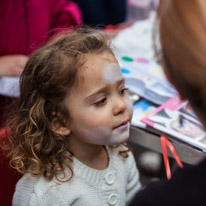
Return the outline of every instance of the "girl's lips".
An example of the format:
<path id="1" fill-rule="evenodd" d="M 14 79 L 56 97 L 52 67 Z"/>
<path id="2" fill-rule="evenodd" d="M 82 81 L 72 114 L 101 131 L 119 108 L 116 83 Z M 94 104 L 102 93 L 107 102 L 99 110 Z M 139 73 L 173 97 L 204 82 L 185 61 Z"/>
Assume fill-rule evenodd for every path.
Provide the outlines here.
<path id="1" fill-rule="evenodd" d="M 120 128 L 124 129 L 122 128 L 127 128 L 128 124 L 129 121 L 127 120 L 121 123 L 121 124 L 114 128 L 115 129 Z"/>

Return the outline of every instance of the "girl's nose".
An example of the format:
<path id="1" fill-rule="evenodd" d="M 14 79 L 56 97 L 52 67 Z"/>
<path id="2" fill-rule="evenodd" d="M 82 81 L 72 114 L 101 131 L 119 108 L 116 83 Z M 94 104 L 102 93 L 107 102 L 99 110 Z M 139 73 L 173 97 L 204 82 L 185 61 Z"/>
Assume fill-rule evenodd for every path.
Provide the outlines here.
<path id="1" fill-rule="evenodd" d="M 119 97 L 118 97 L 114 100 L 112 101 L 115 101 L 113 107 L 113 114 L 116 115 L 123 113 L 126 109 L 126 104 L 123 98 Z"/>

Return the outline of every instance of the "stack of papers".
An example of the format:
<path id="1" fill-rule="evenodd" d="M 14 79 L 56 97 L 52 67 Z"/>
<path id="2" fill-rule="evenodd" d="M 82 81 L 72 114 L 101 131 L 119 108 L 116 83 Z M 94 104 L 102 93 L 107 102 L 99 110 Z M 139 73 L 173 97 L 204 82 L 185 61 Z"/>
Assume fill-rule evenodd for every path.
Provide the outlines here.
<path id="1" fill-rule="evenodd" d="M 141 121 L 147 125 L 146 129 L 158 134 L 163 134 L 168 135 L 174 140 L 178 140 L 188 144 L 192 146 L 202 150 L 202 151 L 206 152 L 206 134 L 200 122 L 197 118 L 194 112 L 191 107 L 187 101 L 181 101 L 179 95 L 175 95 L 175 96 L 159 107 L 144 118 Z"/>

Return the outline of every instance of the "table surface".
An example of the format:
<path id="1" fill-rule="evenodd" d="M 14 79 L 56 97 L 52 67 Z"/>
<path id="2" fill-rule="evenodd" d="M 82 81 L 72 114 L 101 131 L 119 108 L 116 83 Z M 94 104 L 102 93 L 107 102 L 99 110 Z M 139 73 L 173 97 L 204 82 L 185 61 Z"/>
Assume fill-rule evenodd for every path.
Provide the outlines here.
<path id="1" fill-rule="evenodd" d="M 160 136 L 151 133 L 147 131 L 137 127 L 131 126 L 130 132 L 130 136 L 129 140 L 131 143 L 139 145 L 151 150 L 156 151 L 154 152 L 162 153 L 161 143 L 160 140 Z M 202 151 L 185 144 L 174 141 L 171 141 L 171 138 L 170 141 L 175 149 L 177 154 L 182 162 L 194 165 L 201 161 L 202 159 L 206 157 L 206 153 Z M 167 153 L 169 157 L 173 157 L 173 156 L 170 150 L 167 147 Z"/>

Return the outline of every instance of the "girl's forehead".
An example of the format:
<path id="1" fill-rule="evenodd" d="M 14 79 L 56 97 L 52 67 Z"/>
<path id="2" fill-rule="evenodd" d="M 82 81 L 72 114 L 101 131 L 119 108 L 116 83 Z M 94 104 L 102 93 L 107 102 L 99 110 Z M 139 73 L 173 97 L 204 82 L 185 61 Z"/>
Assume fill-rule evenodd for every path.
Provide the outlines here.
<path id="1" fill-rule="evenodd" d="M 117 82 L 117 81 L 122 79 L 122 74 L 120 68 L 118 64 L 114 62 L 108 62 L 110 63 L 105 63 L 105 64 L 102 71 L 102 78 L 110 83 L 114 83 Z"/>
<path id="2" fill-rule="evenodd" d="M 102 68 L 106 66 L 104 65 L 118 65 L 118 61 L 117 60 L 113 54 L 109 52 L 102 52 L 104 53 L 97 54 L 93 54 L 87 55 L 86 60 L 84 66 L 84 70 L 97 71 L 100 69 L 104 69 Z"/>
<path id="3" fill-rule="evenodd" d="M 117 60 L 113 54 L 107 52 L 107 53 L 100 54 L 96 55 L 91 55 L 87 60 L 85 64 L 82 72 L 83 76 L 89 76 L 95 78 L 93 77 L 97 76 L 104 78 L 108 78 L 110 76 L 119 75 L 117 76 L 121 75 L 121 72 L 120 67 Z"/>
<path id="4" fill-rule="evenodd" d="M 123 79 L 119 64 L 115 57 L 110 53 L 106 53 L 108 54 L 101 55 L 101 54 L 89 56 L 91 57 L 87 59 L 79 74 L 80 84 L 78 89 L 82 89 L 82 87 L 92 88 L 94 85 L 98 85 L 107 83 L 109 84 L 113 84 L 117 81 Z"/>
<path id="5" fill-rule="evenodd" d="M 118 63 L 117 60 L 114 55 L 110 52 L 106 51 L 106 52 L 99 53 L 95 54 L 96 53 L 92 54 L 88 54 L 85 58 L 86 60 L 85 64 L 86 62 L 86 65 L 100 64 L 108 62 L 114 62 Z"/>

